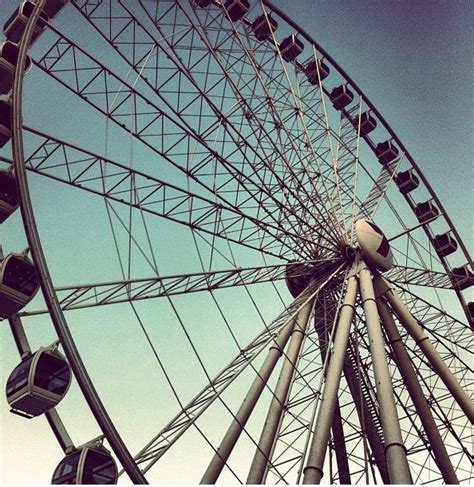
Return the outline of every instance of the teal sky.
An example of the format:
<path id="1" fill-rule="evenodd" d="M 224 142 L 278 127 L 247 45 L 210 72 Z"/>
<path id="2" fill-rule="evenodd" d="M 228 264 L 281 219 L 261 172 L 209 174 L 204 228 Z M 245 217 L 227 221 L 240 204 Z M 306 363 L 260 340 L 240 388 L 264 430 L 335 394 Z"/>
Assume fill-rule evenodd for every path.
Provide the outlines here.
<path id="1" fill-rule="evenodd" d="M 274 0 L 274 4 L 286 12 L 322 46 L 362 89 L 404 143 L 437 193 L 470 250 L 474 242 L 472 183 L 474 172 L 472 158 L 474 143 L 473 134 L 474 16 L 472 3 L 466 0 L 440 1 Z M 178 407 L 128 306 L 120 305 L 69 313 L 68 321 L 93 378 L 112 416 L 132 451 L 136 451 L 153 432 L 177 412 Z M 32 177 L 31 188 L 40 231 L 56 285 L 121 278 L 121 274 L 107 222 L 104 204 L 83 193 Z M 47 484 L 62 454 L 43 417 L 29 421 L 10 414 L 4 397 L 0 402 L 0 481 L 5 484 Z M 105 126 L 104 121 L 60 91 L 43 96 L 42 78 L 32 72 L 26 86 L 28 122 L 46 132 L 51 126 L 57 134 L 98 151 L 103 151 Z M 142 302 L 137 307 L 179 393 L 186 399 L 206 382 L 168 301 L 158 302 Z M 174 299 L 181 317 L 187 325 L 211 375 L 224 366 L 236 352 L 221 315 L 208 297 L 196 295 Z M 259 285 L 253 294 L 262 317 L 242 290 L 227 290 L 222 298 L 226 317 L 238 322 L 237 339 L 244 344 L 278 313 L 281 307 L 277 294 L 269 285 Z M 201 270 L 190 234 L 166 222 L 151 230 L 152 241 L 160 255 L 158 264 L 162 275 Z M 175 483 L 178 471 L 185 476 L 181 483 L 198 481 L 209 451 L 200 456 L 196 451 L 199 436 L 192 431 L 187 442 L 178 446 L 179 453 L 172 458 L 164 457 L 164 468 L 149 476 L 152 482 Z M 74 383 L 67 397 L 58 408 L 76 445 L 98 435 L 98 430 Z M 18 360 L 7 322 L 0 324 L 1 357 L 0 375 L 3 385 Z M 110 126 L 113 143 L 108 152 L 116 159 L 135 153 L 137 166 L 153 157 L 150 151 L 133 145 Z M 41 317 L 25 319 L 25 326 L 34 348 L 54 342 L 55 338 L 50 320 Z M 6 252 L 25 248 L 20 218 L 18 213 L 0 228 L 0 238 Z M 69 10 L 58 21 L 57 26 L 79 38 L 81 32 Z M 215 438 L 219 438 L 219 430 L 213 428 L 213 413 L 225 424 L 227 418 L 213 408 L 202 423 Z M 247 252 L 235 250 L 237 265 L 264 263 Z M 237 403 L 249 377 L 244 375 L 238 388 L 228 393 L 229 402 Z M 9 0 L 0 0 L 0 23 L 4 22 L 15 4 Z M 150 276 L 150 267 L 135 253 L 138 275 Z M 230 265 L 217 257 L 213 268 L 228 269 Z M 236 468 L 245 463 L 243 451 L 235 460 Z M 143 226 L 136 222 L 137 235 L 144 240 Z M 10 158 L 8 145 L 0 153 Z M 127 218 L 127 211 L 117 208 L 123 218 Z M 42 304 L 39 297 L 34 305 L 40 309 Z"/>

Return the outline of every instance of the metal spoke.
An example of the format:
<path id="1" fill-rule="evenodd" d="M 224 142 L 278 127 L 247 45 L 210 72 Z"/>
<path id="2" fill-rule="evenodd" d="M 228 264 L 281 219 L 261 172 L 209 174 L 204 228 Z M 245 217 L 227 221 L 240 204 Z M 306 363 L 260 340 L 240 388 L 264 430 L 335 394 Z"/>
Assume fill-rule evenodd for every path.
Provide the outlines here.
<path id="1" fill-rule="evenodd" d="M 265 266 L 249 268 L 238 268 L 226 270 L 158 277 L 137 279 L 126 279 L 119 281 L 59 287 L 55 289 L 59 299 L 59 303 L 63 311 L 148 299 L 199 292 L 212 291 L 232 287 L 245 286 L 272 281 L 285 279 L 286 268 L 293 264 L 280 264 L 282 265 Z M 316 266 L 318 275 L 323 278 L 333 273 L 335 269 L 340 267 L 341 263 L 337 261 L 314 261 L 310 263 Z M 47 310 L 28 311 L 23 315 L 31 315 L 47 313 Z"/>

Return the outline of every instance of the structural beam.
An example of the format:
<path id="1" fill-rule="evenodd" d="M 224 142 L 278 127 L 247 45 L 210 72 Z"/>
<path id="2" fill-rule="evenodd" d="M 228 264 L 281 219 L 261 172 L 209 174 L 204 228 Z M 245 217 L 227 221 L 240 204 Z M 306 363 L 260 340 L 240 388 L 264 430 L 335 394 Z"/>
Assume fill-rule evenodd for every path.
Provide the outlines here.
<path id="1" fill-rule="evenodd" d="M 391 382 L 391 377 L 385 352 L 384 341 L 379 319 L 372 280 L 372 274 L 368 268 L 364 267 L 359 274 L 361 292 L 369 340 L 369 345 L 373 364 L 376 386 L 376 390 L 385 442 L 385 451 L 389 473 L 390 483 L 395 484 L 412 484 L 405 448 L 403 443 L 393 390 Z"/>
<path id="2" fill-rule="evenodd" d="M 303 484 L 319 484 L 323 475 L 323 467 L 334 413 L 341 374 L 343 368 L 345 355 L 347 348 L 351 323 L 353 318 L 355 301 L 358 288 L 358 281 L 356 275 L 354 274 L 348 278 L 347 287 L 343 303 L 341 307 L 340 313 L 335 334 L 332 352 L 327 371 L 324 389 L 324 394 L 320 404 L 313 437 L 304 473 Z"/>
<path id="3" fill-rule="evenodd" d="M 278 434 L 284 409 L 288 396 L 289 391 L 293 380 L 296 366 L 309 322 L 310 307 L 308 303 L 299 313 L 296 319 L 296 323 L 291 333 L 290 341 L 288 346 L 274 393 L 269 408 L 264 425 L 253 460 L 246 483 L 249 484 L 259 484 L 263 483 L 267 468 L 268 463 L 274 448 Z"/>
<path id="4" fill-rule="evenodd" d="M 238 411 L 235 415 L 227 432 L 211 461 L 200 483 L 203 484 L 214 484 L 217 480 L 246 424 L 270 376 L 283 352 L 286 345 L 296 326 L 304 321 L 308 322 L 308 317 L 312 307 L 314 299 L 310 299 L 302 308 L 299 312 L 296 318 L 293 318 L 288 321 L 270 348 L 268 354 Z"/>
<path id="5" fill-rule="evenodd" d="M 401 323 L 414 340 L 418 346 L 423 352 L 435 372 L 436 372 L 452 395 L 455 400 L 471 422 L 474 423 L 474 406 L 468 395 L 461 386 L 454 375 L 440 356 L 416 320 L 405 305 L 394 288 L 392 288 L 382 276 L 376 276 L 374 283 L 378 295 L 384 296 Z"/>

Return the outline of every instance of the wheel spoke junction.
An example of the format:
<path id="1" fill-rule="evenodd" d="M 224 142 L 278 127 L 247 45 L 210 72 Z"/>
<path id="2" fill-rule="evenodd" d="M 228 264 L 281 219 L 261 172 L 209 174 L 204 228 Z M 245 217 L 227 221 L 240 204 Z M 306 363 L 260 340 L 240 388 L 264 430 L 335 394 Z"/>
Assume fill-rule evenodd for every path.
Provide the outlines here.
<path id="1" fill-rule="evenodd" d="M 45 0 L 28 52 L 22 104 L 7 97 L 21 88 L 2 67 L 23 45 L 22 34 L 35 2 L 22 2 L 14 29 L 3 29 L 9 43 L 0 48 L 0 140 L 5 149 L 0 158 L 0 316 L 8 325 L 21 359 L 7 380 L 7 401 L 17 421 L 44 414 L 60 447 L 52 483 L 116 483 L 124 472 L 136 483 L 363 483 L 463 483 L 472 479 L 471 462 L 473 304 L 468 295 L 474 283 L 472 260 L 459 233 L 417 163 L 365 94 L 318 43 L 268 0 L 72 1 Z M 102 413 L 91 405 L 84 382 L 102 402 Z M 46 375 L 50 380 L 39 393 L 34 384 Z"/>

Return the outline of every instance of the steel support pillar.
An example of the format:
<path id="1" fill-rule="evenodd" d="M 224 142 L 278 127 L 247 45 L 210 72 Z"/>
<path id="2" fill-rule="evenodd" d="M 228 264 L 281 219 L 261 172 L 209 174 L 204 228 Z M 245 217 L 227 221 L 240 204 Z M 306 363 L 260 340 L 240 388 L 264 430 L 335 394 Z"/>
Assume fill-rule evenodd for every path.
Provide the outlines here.
<path id="1" fill-rule="evenodd" d="M 65 427 L 56 410 L 52 408 L 44 414 L 60 446 L 65 453 L 75 447 Z M 17 314 L 9 318 L 9 322 L 12 334 L 19 353 L 22 358 L 26 355 L 31 353 L 31 349 L 25 333 L 21 319 Z"/>
<path id="2" fill-rule="evenodd" d="M 368 268 L 364 267 L 359 273 L 360 285 L 365 317 L 376 384 L 376 390 L 385 442 L 385 451 L 391 484 L 411 484 L 412 482 L 406 455 L 406 450 L 403 444 L 399 421 L 396 409 L 396 405 L 384 345 L 384 339 L 380 325 L 372 280 L 372 274 Z"/>
<path id="3" fill-rule="evenodd" d="M 435 349 L 422 329 L 401 299 L 396 291 L 387 282 L 383 277 L 377 276 L 374 281 L 378 295 L 383 295 L 397 316 L 400 322 L 415 341 L 418 346 L 423 352 L 435 372 L 436 372 L 452 395 L 455 400 L 471 422 L 474 423 L 474 405 L 453 374 Z"/>
<path id="4" fill-rule="evenodd" d="M 355 273 L 348 278 L 347 287 L 343 303 L 340 312 L 334 339 L 333 347 L 327 370 L 324 389 L 324 393 L 321 401 L 315 426 L 314 434 L 312 440 L 304 473 L 303 484 L 319 484 L 323 474 L 323 468 L 337 396 L 345 355 L 347 348 L 351 323 L 353 318 L 355 301 L 358 288 L 358 281 Z"/>
<path id="5" fill-rule="evenodd" d="M 248 420 L 258 400 L 288 341 L 294 329 L 298 324 L 297 320 L 299 316 L 308 316 L 311 310 L 313 303 L 313 299 L 310 299 L 301 309 L 296 317 L 292 318 L 286 323 L 270 348 L 269 352 L 257 375 L 225 435 L 212 459 L 201 480 L 200 484 L 212 484 L 216 482 Z"/>
<path id="6" fill-rule="evenodd" d="M 397 365 L 421 421 L 427 437 L 433 450 L 434 457 L 446 484 L 459 484 L 458 480 L 444 444 L 434 420 L 429 406 L 418 380 L 414 369 L 411 363 L 410 358 L 402 340 L 389 308 L 383 299 L 379 297 L 377 300 L 377 305 L 382 322 L 384 328 L 390 345 L 393 351 Z"/>
<path id="7" fill-rule="evenodd" d="M 289 391 L 294 375 L 295 369 L 306 332 L 308 326 L 311 307 L 306 305 L 299 313 L 296 320 L 296 325 L 292 331 L 290 341 L 288 346 L 274 393 L 269 408 L 264 425 L 253 460 L 246 483 L 249 484 L 259 484 L 263 483 L 267 468 L 268 462 L 271 457 L 276 441 L 281 422 L 284 406 L 286 403 Z"/>

